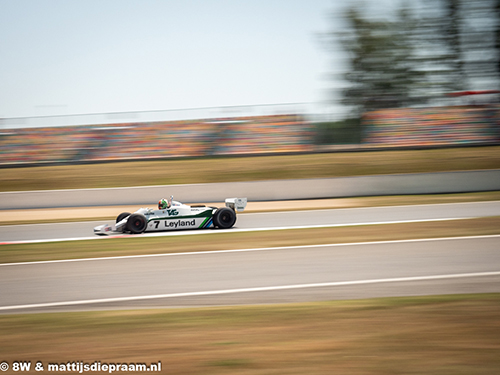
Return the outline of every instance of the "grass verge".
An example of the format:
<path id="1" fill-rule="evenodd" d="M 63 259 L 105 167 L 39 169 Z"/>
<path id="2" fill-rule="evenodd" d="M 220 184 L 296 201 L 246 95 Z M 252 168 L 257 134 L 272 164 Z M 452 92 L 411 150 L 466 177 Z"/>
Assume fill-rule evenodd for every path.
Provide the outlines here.
<path id="1" fill-rule="evenodd" d="M 463 170 L 495 169 L 500 168 L 500 145 L 483 147 L 418 150 L 360 152 L 348 153 L 310 154 L 246 157 L 229 157 L 127 162 L 79 165 L 45 166 L 1 169 L 0 191 L 15 191 L 61 189 L 98 188 L 182 184 L 286 179 L 297 179 L 406 173 L 441 172 Z"/>
<path id="2" fill-rule="evenodd" d="M 210 231 L 210 233 L 191 236 L 151 237 L 109 238 L 98 240 L 26 244 L 0 245 L 0 263 L 20 262 L 117 256 L 203 251 L 249 248 L 288 246 L 320 244 L 412 239 L 500 234 L 500 217 L 487 217 L 483 218 L 413 223 L 375 225 L 367 225 L 363 226 L 305 229 L 295 229 L 255 232 L 243 232 L 237 233 Z"/>
<path id="3" fill-rule="evenodd" d="M 485 294 L 381 299 L 241 307 L 224 307 L 185 309 L 115 311 L 13 315 L 0 316 L 1 348 L 2 360 L 12 365 L 13 361 L 31 361 L 33 368 L 38 360 L 43 363 L 46 372 L 49 363 L 65 363 L 79 361 L 91 364 L 97 361 L 104 363 L 162 363 L 162 373 L 181 374 L 377 374 L 494 374 L 500 372 L 500 315 L 500 294 Z M 5 374 L 14 374 L 11 367 Z"/>

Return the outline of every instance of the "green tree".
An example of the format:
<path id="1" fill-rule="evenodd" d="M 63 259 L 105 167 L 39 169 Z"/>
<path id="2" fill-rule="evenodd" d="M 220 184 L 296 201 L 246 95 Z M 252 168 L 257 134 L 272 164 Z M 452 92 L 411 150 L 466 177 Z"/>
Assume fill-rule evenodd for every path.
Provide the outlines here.
<path id="1" fill-rule="evenodd" d="M 498 36 L 500 20 L 498 10 L 500 6 L 498 0 L 454 0 L 458 1 L 462 15 L 463 22 L 459 31 L 464 70 L 466 75 L 469 89 L 483 90 L 498 89 L 499 85 L 500 71 L 498 68 L 499 60 Z"/>
<path id="2" fill-rule="evenodd" d="M 342 103 L 352 108 L 355 115 L 360 116 L 367 111 L 382 108 L 406 106 L 412 103 L 415 99 L 415 89 L 422 78 L 423 72 L 416 67 L 412 41 L 414 28 L 417 24 L 407 9 L 401 9 L 393 20 L 372 20 L 365 17 L 358 8 L 352 7 L 345 12 L 345 18 L 349 26 L 347 31 L 339 35 L 342 48 L 347 52 L 349 64 L 349 70 L 344 76 L 347 86 L 342 93 Z"/>
<path id="3" fill-rule="evenodd" d="M 498 88 L 500 68 L 500 0 L 425 0 L 422 7 L 415 39 L 419 49 L 418 55 L 421 65 L 425 67 L 427 78 L 425 86 L 429 92 L 442 96 L 447 93 L 465 90 L 484 90 Z"/>
<path id="4" fill-rule="evenodd" d="M 500 0 L 495 0 L 493 14 L 495 18 L 494 26 L 494 43 L 496 55 L 496 72 L 498 77 L 500 78 Z"/>

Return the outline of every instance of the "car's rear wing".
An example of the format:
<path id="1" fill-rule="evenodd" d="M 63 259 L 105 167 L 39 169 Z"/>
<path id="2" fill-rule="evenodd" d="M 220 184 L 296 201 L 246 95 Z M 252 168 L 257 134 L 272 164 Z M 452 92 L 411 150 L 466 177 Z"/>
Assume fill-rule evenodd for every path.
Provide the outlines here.
<path id="1" fill-rule="evenodd" d="M 240 212 L 244 210 L 247 204 L 247 198 L 229 198 L 225 200 L 225 205 L 230 208 L 236 211 L 236 212 Z"/>

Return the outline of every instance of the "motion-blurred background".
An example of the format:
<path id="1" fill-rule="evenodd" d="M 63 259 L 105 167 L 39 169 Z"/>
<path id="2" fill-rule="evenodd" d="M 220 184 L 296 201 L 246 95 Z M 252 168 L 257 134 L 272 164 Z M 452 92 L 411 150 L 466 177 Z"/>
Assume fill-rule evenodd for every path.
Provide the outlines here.
<path id="1" fill-rule="evenodd" d="M 498 143 L 500 139 L 499 115 L 500 41 L 500 0 L 423 0 L 408 2 L 390 0 L 339 5 L 334 2 L 317 0 L 308 2 L 256 1 L 251 3 L 215 1 L 182 5 L 175 1 L 151 2 L 117 1 L 73 3 L 58 1 L 3 1 L 0 31 L 5 37 L 0 43 L 2 49 L 0 103 L 0 165 L 198 156 L 323 151 L 348 148 L 423 147 Z"/>

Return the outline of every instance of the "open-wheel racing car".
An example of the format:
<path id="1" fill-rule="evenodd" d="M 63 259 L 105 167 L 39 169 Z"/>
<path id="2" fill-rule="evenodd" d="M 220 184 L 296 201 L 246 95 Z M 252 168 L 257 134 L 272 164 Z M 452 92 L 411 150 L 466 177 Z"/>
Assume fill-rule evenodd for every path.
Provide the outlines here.
<path id="1" fill-rule="evenodd" d="M 121 233 L 126 233 L 139 234 L 145 232 L 186 229 L 195 229 L 214 228 L 227 229 L 233 227 L 236 221 L 236 213 L 244 210 L 247 203 L 247 198 L 229 198 L 225 200 L 225 207 L 220 208 L 214 207 L 208 207 L 201 205 L 186 205 L 173 200 L 172 195 L 169 200 L 163 199 L 159 200 L 158 209 L 142 208 L 133 213 L 124 212 L 117 216 L 115 225 L 104 224 L 94 228 L 94 233 L 98 235 L 107 235 Z"/>

